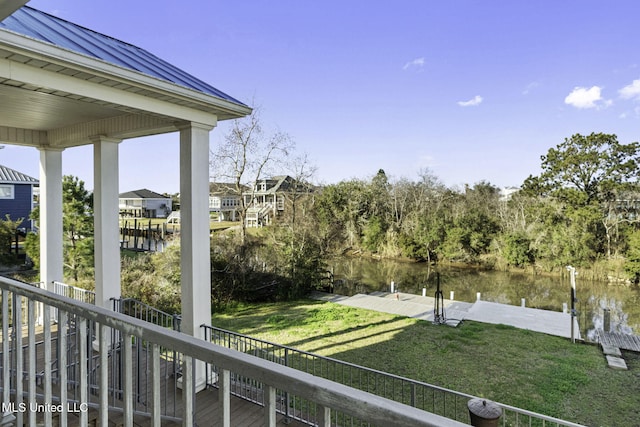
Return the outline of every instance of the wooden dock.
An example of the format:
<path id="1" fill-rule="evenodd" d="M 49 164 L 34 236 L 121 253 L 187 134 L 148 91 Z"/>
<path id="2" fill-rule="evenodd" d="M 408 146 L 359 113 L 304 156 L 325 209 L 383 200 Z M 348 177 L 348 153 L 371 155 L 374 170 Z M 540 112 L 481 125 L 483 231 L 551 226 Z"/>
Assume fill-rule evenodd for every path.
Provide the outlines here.
<path id="1" fill-rule="evenodd" d="M 470 303 L 445 299 L 443 303 L 448 325 L 457 326 L 463 319 L 485 323 L 510 325 L 519 328 L 567 338 L 571 338 L 571 322 L 574 323 L 575 339 L 582 340 L 577 320 L 566 313 L 481 301 Z M 434 314 L 435 298 L 418 296 L 412 294 L 379 292 L 368 294 L 359 294 L 349 297 L 318 292 L 313 292 L 312 298 L 320 300 L 329 301 L 344 305 L 389 313 L 433 322 Z"/>
<path id="2" fill-rule="evenodd" d="M 599 328 L 596 332 L 596 340 L 599 344 L 620 348 L 618 349 L 636 352 L 640 352 L 640 336 L 610 332 L 606 332 Z"/>

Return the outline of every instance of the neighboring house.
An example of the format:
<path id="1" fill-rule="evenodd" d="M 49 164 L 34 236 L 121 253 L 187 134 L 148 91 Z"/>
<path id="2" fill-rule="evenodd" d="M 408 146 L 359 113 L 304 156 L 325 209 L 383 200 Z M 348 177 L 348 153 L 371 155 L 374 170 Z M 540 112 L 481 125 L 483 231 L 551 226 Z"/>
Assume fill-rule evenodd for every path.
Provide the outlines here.
<path id="1" fill-rule="evenodd" d="M 237 221 L 236 217 L 241 206 L 241 196 L 237 194 L 235 184 L 229 183 L 210 183 L 209 200 L 209 211 L 218 213 L 218 221 Z M 247 186 L 242 186 L 241 190 L 244 192 L 248 190 Z"/>
<path id="2" fill-rule="evenodd" d="M 149 218 L 166 218 L 172 213 L 172 197 L 156 193 L 147 189 L 137 190 L 119 194 L 119 210 L 121 216 L 127 216 Z"/>
<path id="3" fill-rule="evenodd" d="M 38 180 L 10 168 L 0 165 L 0 219 L 4 220 L 8 214 L 11 220 L 23 219 L 22 223 L 18 226 L 24 231 L 34 230 L 33 221 L 28 218 L 35 205 L 34 200 L 34 188 L 40 184 Z"/>
<path id="4" fill-rule="evenodd" d="M 312 188 L 305 184 L 300 182 L 289 176 L 285 175 L 264 179 L 258 180 L 253 191 L 247 191 L 242 194 L 248 207 L 246 215 L 246 225 L 249 227 L 258 227 L 270 224 L 275 217 L 281 215 L 285 210 L 287 199 L 296 193 L 301 194 L 306 194 L 312 191 Z"/>
<path id="5" fill-rule="evenodd" d="M 513 195 L 520 191 L 520 188 L 516 187 L 503 187 L 505 188 L 501 188 L 499 193 L 500 195 L 500 200 L 503 201 L 507 201 L 511 199 Z"/>

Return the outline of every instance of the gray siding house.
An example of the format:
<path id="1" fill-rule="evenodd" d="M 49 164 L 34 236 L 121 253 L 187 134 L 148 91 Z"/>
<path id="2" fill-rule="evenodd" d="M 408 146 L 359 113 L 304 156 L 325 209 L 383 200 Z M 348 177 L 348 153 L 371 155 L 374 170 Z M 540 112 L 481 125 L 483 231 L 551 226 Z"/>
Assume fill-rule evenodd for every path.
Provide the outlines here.
<path id="1" fill-rule="evenodd" d="M 285 211 L 288 198 L 295 194 L 301 195 L 310 193 L 314 191 L 313 187 L 305 183 L 298 181 L 290 176 L 286 175 L 282 175 L 256 181 L 253 191 L 247 191 L 242 194 L 245 200 L 245 205 L 248 206 L 245 219 L 247 227 L 259 227 L 271 224 L 274 218 L 280 215 Z"/>

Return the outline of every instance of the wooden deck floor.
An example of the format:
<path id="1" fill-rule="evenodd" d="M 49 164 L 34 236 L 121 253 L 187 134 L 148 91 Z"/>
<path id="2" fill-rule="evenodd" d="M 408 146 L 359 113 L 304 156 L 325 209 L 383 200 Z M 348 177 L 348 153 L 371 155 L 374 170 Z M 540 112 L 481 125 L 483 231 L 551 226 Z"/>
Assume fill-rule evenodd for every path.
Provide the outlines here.
<path id="1" fill-rule="evenodd" d="M 621 349 L 636 352 L 640 352 L 640 336 L 610 332 L 606 332 L 599 328 L 596 332 L 596 340 L 601 344 L 617 347 Z"/>
<path id="2" fill-rule="evenodd" d="M 231 425 L 235 427 L 260 427 L 265 425 L 265 419 L 264 408 L 258 405 L 236 397 L 231 397 Z M 200 392 L 196 396 L 196 402 L 197 408 L 195 426 L 200 427 L 207 427 L 221 425 L 221 415 L 218 403 L 218 389 L 209 388 Z M 123 426 L 123 415 L 117 411 L 110 411 L 108 427 L 118 427 Z M 286 421 L 283 415 L 277 414 L 277 425 L 297 427 L 303 427 L 309 425 L 293 420 Z M 152 425 L 150 418 L 145 415 L 134 415 L 134 427 L 148 427 Z M 88 416 L 88 426 L 103 427 L 97 422 L 98 414 L 96 409 L 90 408 Z M 77 413 L 69 413 L 67 419 L 68 427 L 80 427 L 80 420 Z M 162 420 L 161 425 L 165 427 L 178 427 L 182 425 L 181 421 Z M 37 425 L 44 426 L 44 414 L 40 413 L 36 414 Z M 53 427 L 58 427 L 60 423 L 58 414 L 53 414 Z M 28 414 L 24 413 L 24 425 L 28 425 Z"/>
<path id="3" fill-rule="evenodd" d="M 220 408 L 218 402 L 218 390 L 213 388 L 209 388 L 196 394 L 196 420 L 195 422 L 198 427 L 208 427 L 222 424 Z M 235 427 L 260 427 L 265 425 L 264 421 L 265 417 L 264 408 L 258 405 L 236 397 L 231 397 L 231 425 Z M 277 419 L 277 424 L 284 426 L 302 427 L 308 425 L 295 421 L 286 422 L 283 415 L 278 414 Z M 151 422 L 147 416 L 134 416 L 134 425 L 138 427 L 147 427 L 151 426 Z M 109 418 L 109 427 L 122 426 L 122 415 L 114 412 Z M 163 420 L 162 427 L 177 427 L 183 425 L 179 422 Z M 74 427 L 79 425 L 77 417 L 71 416 L 69 419 L 69 427 Z M 97 418 L 97 411 L 93 410 L 90 413 L 90 420 Z M 90 425 L 98 426 L 98 423 L 92 421 Z M 176 396 L 180 402 L 180 396 Z"/>
<path id="4" fill-rule="evenodd" d="M 221 413 L 218 401 L 218 392 L 216 388 L 210 387 L 196 394 L 196 425 L 200 427 L 220 425 Z M 231 396 L 231 425 L 239 427 L 263 426 L 265 417 L 264 407 L 240 398 Z M 170 381 L 161 381 L 162 409 L 170 409 L 167 413 L 182 414 L 182 391 Z M 121 426 L 123 417 L 118 409 L 110 411 L 109 419 L 109 427 Z M 285 420 L 283 415 L 278 414 L 277 419 L 278 425 L 284 425 L 296 427 L 308 425 L 297 421 Z M 36 353 L 37 363 L 37 372 L 41 372 L 44 365 L 44 355 L 43 346 L 39 345 Z M 135 415 L 135 426 L 144 427 L 152 425 L 147 415 Z M 97 419 L 98 413 L 96 409 L 89 409 L 89 426 L 97 426 Z M 69 427 L 79 426 L 79 419 L 77 414 L 69 414 L 68 419 Z M 182 423 L 166 419 L 161 424 L 167 427 L 180 426 Z M 165 374 L 171 365 L 165 361 L 160 361 L 164 365 L 163 378 L 170 377 L 170 374 Z M 140 387 L 142 391 L 146 390 L 145 375 L 141 375 Z M 36 342 L 42 342 L 42 329 L 38 328 L 36 335 Z M 90 393 L 90 403 L 98 403 L 97 393 Z M 146 371 L 146 358 L 142 357 L 140 368 L 142 372 Z M 59 395 L 59 386 L 53 385 L 53 396 Z M 38 383 L 37 392 L 40 396 L 44 393 L 42 385 Z M 23 344 L 27 344 L 27 332 L 26 329 L 23 333 Z M 41 423 L 44 418 L 44 414 L 40 413 L 36 417 Z M 58 419 L 54 417 L 53 427 L 58 426 Z M 73 399 L 73 390 L 69 389 L 69 398 Z M 140 405 L 136 405 L 136 410 L 145 410 Z M 25 379 L 24 388 L 26 394 L 28 385 Z M 114 401 L 115 405 L 121 406 L 121 401 Z M 2 354 L 0 350 L 0 365 L 2 360 Z M 25 413 L 25 424 L 28 418 Z M 133 365 L 138 365 L 135 359 Z M 134 357 L 138 354 L 134 350 Z M 26 359 L 24 365 L 27 370 Z M 0 390 L 3 385 L 0 381 Z M 55 331 L 52 331 L 55 339 Z M 138 380 L 134 378 L 134 384 Z"/>

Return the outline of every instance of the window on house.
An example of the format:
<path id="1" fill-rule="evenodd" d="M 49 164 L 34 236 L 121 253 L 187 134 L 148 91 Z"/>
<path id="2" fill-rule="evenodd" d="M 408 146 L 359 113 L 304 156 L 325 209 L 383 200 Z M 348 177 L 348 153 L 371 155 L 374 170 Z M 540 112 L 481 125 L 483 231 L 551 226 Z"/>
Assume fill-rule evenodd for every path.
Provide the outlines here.
<path id="1" fill-rule="evenodd" d="M 0 199 L 14 199 L 14 186 L 9 184 L 3 184 L 5 185 L 0 185 Z"/>

